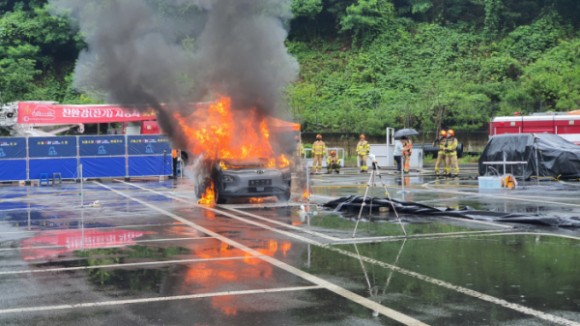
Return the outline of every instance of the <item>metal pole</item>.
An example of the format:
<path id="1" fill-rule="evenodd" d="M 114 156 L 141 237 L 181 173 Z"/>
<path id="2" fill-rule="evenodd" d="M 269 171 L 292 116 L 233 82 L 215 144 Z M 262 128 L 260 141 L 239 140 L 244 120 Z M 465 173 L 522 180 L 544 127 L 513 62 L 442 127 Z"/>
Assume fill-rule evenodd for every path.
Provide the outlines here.
<path id="1" fill-rule="evenodd" d="M 376 171 L 372 170 L 367 185 L 363 198 L 359 212 L 355 226 L 352 236 L 353 238 L 355 237 L 362 214 L 363 210 L 366 205 L 366 198 L 368 195 L 369 190 L 375 172 Z"/>
<path id="2" fill-rule="evenodd" d="M 81 200 L 80 198 L 81 204 L 81 250 L 84 250 L 85 237 L 84 234 L 84 212 L 85 208 L 84 203 L 84 187 L 83 172 L 83 168 L 82 164 L 79 164 L 80 187 L 80 192 Z"/>
<path id="3" fill-rule="evenodd" d="M 309 172 L 308 163 L 306 163 L 304 167 L 305 172 L 306 176 L 306 186 L 307 204 L 310 210 L 311 206 L 311 202 L 310 200 L 311 192 L 311 187 L 310 183 L 311 181 Z M 310 226 L 310 213 L 308 213 L 307 216 L 307 225 Z"/>

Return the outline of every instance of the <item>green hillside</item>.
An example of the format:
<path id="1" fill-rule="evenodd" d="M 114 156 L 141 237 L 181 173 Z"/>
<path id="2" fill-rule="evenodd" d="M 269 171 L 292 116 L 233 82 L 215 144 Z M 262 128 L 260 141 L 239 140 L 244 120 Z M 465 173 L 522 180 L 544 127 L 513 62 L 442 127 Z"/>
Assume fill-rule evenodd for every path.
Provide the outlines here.
<path id="1" fill-rule="evenodd" d="M 386 126 L 409 126 L 433 131 L 442 126 L 466 131 L 482 128 L 492 115 L 542 111 L 568 111 L 580 107 L 580 42 L 578 31 L 580 2 L 571 1 L 455 0 L 363 0 L 353 1 L 294 0 L 295 13 L 289 47 L 301 63 L 301 79 L 289 89 L 288 94 L 293 112 L 308 131 L 319 131 L 381 133 Z"/>

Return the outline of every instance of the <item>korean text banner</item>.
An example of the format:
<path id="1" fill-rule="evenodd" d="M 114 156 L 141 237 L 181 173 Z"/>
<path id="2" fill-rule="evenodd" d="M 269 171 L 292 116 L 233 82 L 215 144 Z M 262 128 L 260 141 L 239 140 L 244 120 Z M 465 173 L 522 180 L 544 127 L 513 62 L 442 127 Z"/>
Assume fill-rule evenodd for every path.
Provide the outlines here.
<path id="1" fill-rule="evenodd" d="M 72 136 L 70 137 L 33 137 L 29 138 L 29 156 L 32 158 L 47 158 L 70 157 L 77 157 L 77 137 Z"/>
<path id="2" fill-rule="evenodd" d="M 80 156 L 84 157 L 91 156 L 96 156 L 100 157 L 107 156 L 125 156 L 125 136 L 81 136 L 79 138 Z"/>
<path id="3" fill-rule="evenodd" d="M 22 159 L 26 158 L 26 138 L 0 138 L 0 160 L 9 159 Z"/>
<path id="4" fill-rule="evenodd" d="M 171 149 L 168 137 L 157 135 L 147 135 L 145 136 L 128 136 L 128 151 L 129 155 L 171 155 Z"/>
<path id="5" fill-rule="evenodd" d="M 143 113 L 135 109 L 112 105 L 64 105 L 36 102 L 18 102 L 18 122 L 24 124 L 68 124 L 91 123 L 125 122 L 151 120 L 155 120 L 155 114 L 152 112 Z"/>

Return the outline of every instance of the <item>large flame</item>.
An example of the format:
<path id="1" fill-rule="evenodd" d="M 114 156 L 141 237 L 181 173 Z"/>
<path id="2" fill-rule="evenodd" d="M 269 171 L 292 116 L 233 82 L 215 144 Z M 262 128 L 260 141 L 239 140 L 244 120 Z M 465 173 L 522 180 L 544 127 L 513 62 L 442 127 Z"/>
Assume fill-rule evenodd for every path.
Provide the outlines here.
<path id="1" fill-rule="evenodd" d="M 266 118 L 258 115 L 257 110 L 253 109 L 247 111 L 239 112 L 232 110 L 230 97 L 222 97 L 217 101 L 212 103 L 206 108 L 199 108 L 189 116 L 184 117 L 176 113 L 175 117 L 188 140 L 188 150 L 197 155 L 203 154 L 207 159 L 237 159 L 260 158 L 272 158 L 274 154 L 270 140 L 270 130 Z"/>
<path id="2" fill-rule="evenodd" d="M 259 114 L 255 108 L 247 110 L 233 110 L 231 98 L 223 96 L 216 101 L 205 105 L 198 105 L 195 111 L 188 116 L 184 116 L 178 113 L 173 114 L 188 142 L 188 151 L 197 156 L 202 155 L 206 159 L 214 161 L 228 159 L 267 159 L 267 168 L 289 168 L 290 160 L 283 153 L 276 153 L 273 145 L 271 119 Z M 215 198 L 214 184 L 210 184 L 202 196 L 199 204 L 211 205 Z"/>

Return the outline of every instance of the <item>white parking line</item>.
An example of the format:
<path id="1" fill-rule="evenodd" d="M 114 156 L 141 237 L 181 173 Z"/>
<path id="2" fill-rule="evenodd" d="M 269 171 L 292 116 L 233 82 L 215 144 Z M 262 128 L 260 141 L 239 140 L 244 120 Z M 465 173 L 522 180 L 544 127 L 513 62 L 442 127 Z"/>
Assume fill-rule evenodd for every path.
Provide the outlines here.
<path id="1" fill-rule="evenodd" d="M 279 268 L 335 293 L 341 296 L 390 318 L 406 325 L 426 325 L 423 322 L 380 304 L 325 280 L 296 268 L 273 257 L 265 256 L 253 249 L 192 222 L 186 219 L 139 199 L 100 183 L 97 183 L 102 187 L 137 202 L 158 212 L 190 226 L 195 229 L 211 236 L 221 241 L 248 253 Z M 207 207 L 191 204 L 201 208 L 207 209 Z M 225 213 L 216 210 L 220 215 Z"/>
<path id="2" fill-rule="evenodd" d="M 430 186 L 430 183 L 426 183 L 421 186 L 431 191 L 451 194 L 464 195 L 468 195 L 472 196 L 475 195 L 479 197 L 484 197 L 497 199 L 527 202 L 547 204 L 560 205 L 565 206 L 580 207 L 580 204 L 576 204 L 561 202 L 544 200 L 542 199 L 547 197 L 513 196 L 506 195 L 503 192 L 501 196 L 491 194 L 477 193 L 475 194 L 472 192 L 457 191 L 444 189 L 437 189 Z"/>
<path id="3" fill-rule="evenodd" d="M 521 313 L 562 325 L 573 326 L 580 326 L 580 323 L 530 308 L 517 304 L 466 288 L 454 285 L 450 283 L 389 264 L 364 256 L 360 256 L 361 258 L 355 254 L 348 251 L 326 245 L 313 240 L 308 239 L 308 243 L 331 250 L 344 255 L 358 259 L 362 259 L 369 263 L 375 264 L 384 268 L 388 268 L 396 271 L 402 274 L 413 277 L 438 286 L 461 293 L 466 295 L 511 309 Z M 266 229 L 292 237 L 299 240 L 304 239 L 303 237 L 284 231 L 269 227 Z M 207 209 L 226 216 L 232 215 L 215 209 L 202 206 L 196 204 L 192 204 L 193 206 Z M 101 186 L 111 189 L 111 191 L 117 192 L 116 190 L 101 184 Z M 118 192 L 122 195 L 132 199 L 131 196 Z M 152 190 L 149 191 L 160 194 L 162 193 Z M 135 198 L 138 201 L 148 205 L 142 201 Z M 481 233 L 478 235 L 485 235 L 485 233 Z M 252 224 L 256 223 L 248 220 Z M 169 198 L 173 197 L 164 195 Z M 512 234 L 508 232 L 504 234 Z"/>
<path id="4" fill-rule="evenodd" d="M 103 230 L 121 228 L 141 228 L 156 227 L 175 226 L 179 226 L 184 224 L 174 222 L 172 223 L 150 224 L 138 224 L 115 226 L 99 227 L 95 227 L 87 228 L 84 230 Z M 47 230 L 42 229 L 36 230 L 12 231 L 0 232 L 0 235 L 7 234 L 19 234 L 36 233 L 46 231 L 72 231 L 76 230 L 80 231 L 80 229 L 51 228 Z M 25 224 L 21 227 L 27 227 Z"/>
<path id="5" fill-rule="evenodd" d="M 329 240 L 336 241 L 341 239 L 336 237 L 335 237 L 324 234 L 318 232 L 312 231 L 292 225 L 286 224 L 275 220 L 262 217 L 258 215 L 240 210 L 235 208 L 227 207 L 221 207 L 219 208 L 225 209 L 241 214 L 274 224 L 287 228 L 294 230 L 312 235 Z"/>
<path id="6" fill-rule="evenodd" d="M 33 274 L 42 273 L 59 272 L 64 271 L 85 270 L 107 268 L 117 268 L 136 267 L 143 266 L 166 265 L 170 264 L 193 263 L 201 262 L 224 261 L 234 260 L 253 259 L 260 258 L 258 257 L 253 257 L 235 256 L 233 257 L 209 258 L 183 259 L 179 260 L 155 261 L 149 262 L 127 263 L 113 264 L 89 266 L 68 267 L 28 270 L 0 271 L 0 275 L 9 275 L 20 274 L 35 273 Z"/>
<path id="7" fill-rule="evenodd" d="M 236 291 L 229 291 L 209 293 L 192 294 L 188 295 L 170 296 L 150 298 L 134 299 L 85 303 L 69 304 L 20 308 L 0 309 L 0 314 L 20 313 L 29 312 L 50 311 L 57 310 L 100 307 L 145 303 L 162 302 L 203 298 L 222 296 L 261 294 L 287 292 L 303 291 L 321 289 L 321 286 L 300 286 L 298 287 L 292 287 L 265 289 L 246 290 Z"/>
<path id="8" fill-rule="evenodd" d="M 158 242 L 177 241 L 193 240 L 212 239 L 209 237 L 188 237 L 190 238 L 184 237 L 186 238 L 168 238 L 160 239 L 138 240 L 132 240 L 135 244 L 144 243 Z M 50 249 L 69 248 L 64 245 L 47 245 L 45 246 L 30 246 L 22 247 L 4 248 L 0 248 L 0 252 L 5 251 L 25 250 L 46 249 Z M 134 244 L 132 243 L 126 243 L 128 244 L 123 244 L 108 246 L 105 248 L 115 248 L 128 246 Z M 89 247 L 84 250 L 94 249 Z M 92 229 L 84 229 L 87 230 L 94 230 Z"/>
<path id="9" fill-rule="evenodd" d="M 441 287 L 451 290 L 485 301 L 541 319 L 557 324 L 569 326 L 580 326 L 580 323 L 557 316 L 503 300 L 483 293 L 434 278 L 389 264 L 372 258 L 357 255 L 356 253 L 351 252 L 338 248 L 332 247 L 327 249 L 358 259 L 361 259 L 369 263 L 396 271 L 404 275 L 410 276 Z"/>

